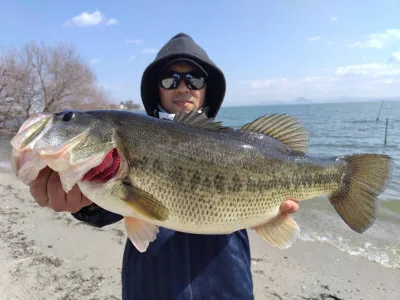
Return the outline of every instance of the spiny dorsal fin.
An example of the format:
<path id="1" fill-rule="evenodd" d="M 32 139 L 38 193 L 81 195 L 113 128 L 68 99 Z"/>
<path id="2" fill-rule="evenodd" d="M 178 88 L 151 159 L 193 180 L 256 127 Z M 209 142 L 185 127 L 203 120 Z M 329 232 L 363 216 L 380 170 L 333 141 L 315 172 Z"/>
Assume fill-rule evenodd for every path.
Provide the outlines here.
<path id="1" fill-rule="evenodd" d="M 209 118 L 204 114 L 206 113 L 200 113 L 196 111 L 187 112 L 181 111 L 183 112 L 178 112 L 175 116 L 173 120 L 175 122 L 187 125 L 216 131 L 230 131 L 234 130 L 232 128 L 223 126 L 221 122 L 215 122 L 213 118 Z"/>
<path id="2" fill-rule="evenodd" d="M 304 127 L 300 123 L 297 119 L 291 116 L 284 114 L 275 114 L 263 116 L 241 127 L 239 131 L 248 131 L 260 133 L 267 135 L 280 141 L 289 147 L 293 150 L 297 151 L 306 152 L 308 147 L 308 134 Z"/>

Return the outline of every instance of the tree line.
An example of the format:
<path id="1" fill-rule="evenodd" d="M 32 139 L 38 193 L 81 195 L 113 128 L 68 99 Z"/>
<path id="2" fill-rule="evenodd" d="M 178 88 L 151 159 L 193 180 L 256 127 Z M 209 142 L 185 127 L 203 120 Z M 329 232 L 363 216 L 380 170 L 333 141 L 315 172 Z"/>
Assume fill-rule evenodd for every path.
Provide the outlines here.
<path id="1" fill-rule="evenodd" d="M 121 102 L 121 106 L 112 104 L 111 97 L 98 83 L 95 75 L 87 63 L 82 60 L 76 50 L 70 45 L 62 43 L 50 46 L 43 43 L 29 42 L 19 49 L 0 47 L 0 134 L 14 134 L 23 122 L 31 115 L 37 112 L 52 112 L 70 108 L 77 109 L 114 109 L 118 108 L 131 109 L 139 109 L 139 105 L 133 103 L 133 101 Z"/>

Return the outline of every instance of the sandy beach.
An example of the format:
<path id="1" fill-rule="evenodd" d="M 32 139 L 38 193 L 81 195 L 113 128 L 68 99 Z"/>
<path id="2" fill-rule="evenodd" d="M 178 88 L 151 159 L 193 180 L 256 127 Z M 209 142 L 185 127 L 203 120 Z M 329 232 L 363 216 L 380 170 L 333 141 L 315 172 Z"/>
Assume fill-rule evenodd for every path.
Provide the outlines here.
<path id="1" fill-rule="evenodd" d="M 121 222 L 100 229 L 94 228 L 76 220 L 67 213 L 57 213 L 45 208 L 39 207 L 30 196 L 27 186 L 16 180 L 10 170 L 0 167 L 0 270 L 0 300 L 35 299 L 88 299 L 121 299 L 121 289 L 120 276 L 125 234 Z M 312 242 L 297 241 L 290 249 L 283 251 L 271 247 L 252 232 L 250 232 L 252 255 L 252 266 L 256 299 L 334 299 L 339 300 L 358 299 L 363 300 L 400 299 L 400 270 L 387 268 L 358 256 L 350 256 L 330 246 Z"/>

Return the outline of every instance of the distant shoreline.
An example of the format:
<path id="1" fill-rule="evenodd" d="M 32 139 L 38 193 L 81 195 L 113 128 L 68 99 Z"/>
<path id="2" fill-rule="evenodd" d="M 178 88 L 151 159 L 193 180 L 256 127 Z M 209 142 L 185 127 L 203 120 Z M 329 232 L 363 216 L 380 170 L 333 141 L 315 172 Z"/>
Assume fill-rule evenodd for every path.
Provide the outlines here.
<path id="1" fill-rule="evenodd" d="M 223 104 L 221 108 L 226 108 L 247 107 L 251 107 L 272 106 L 296 106 L 313 105 L 336 104 L 369 104 L 376 103 L 380 105 L 381 101 L 382 100 L 370 100 L 348 101 L 344 100 L 342 101 L 338 100 L 326 101 L 314 101 L 310 100 L 309 102 L 297 102 L 293 101 L 289 102 L 281 101 L 283 102 L 278 102 L 274 101 L 262 103 L 246 104 L 224 105 Z M 388 103 L 395 103 L 400 102 L 400 99 L 396 99 L 394 100 L 383 100 Z"/>

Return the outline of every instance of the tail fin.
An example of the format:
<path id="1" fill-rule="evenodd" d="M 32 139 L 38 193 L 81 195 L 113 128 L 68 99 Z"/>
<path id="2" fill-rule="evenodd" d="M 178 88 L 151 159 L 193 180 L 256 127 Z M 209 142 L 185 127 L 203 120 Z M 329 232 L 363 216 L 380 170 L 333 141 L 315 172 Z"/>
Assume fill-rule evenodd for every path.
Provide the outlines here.
<path id="1" fill-rule="evenodd" d="M 342 186 L 340 190 L 331 194 L 329 198 L 330 201 L 338 213 L 348 226 L 356 232 L 361 233 L 368 229 L 375 221 L 378 208 L 378 202 L 377 198 L 386 188 L 392 176 L 392 160 L 388 155 L 374 154 L 354 154 L 342 157 L 349 165 L 348 171 L 343 179 Z"/>

